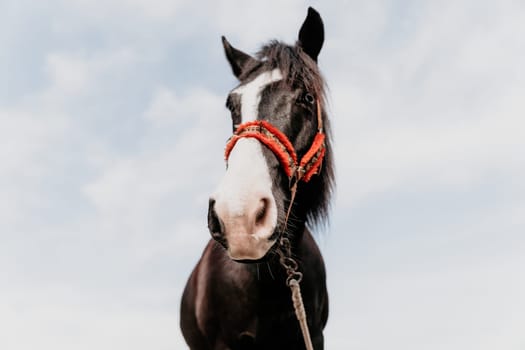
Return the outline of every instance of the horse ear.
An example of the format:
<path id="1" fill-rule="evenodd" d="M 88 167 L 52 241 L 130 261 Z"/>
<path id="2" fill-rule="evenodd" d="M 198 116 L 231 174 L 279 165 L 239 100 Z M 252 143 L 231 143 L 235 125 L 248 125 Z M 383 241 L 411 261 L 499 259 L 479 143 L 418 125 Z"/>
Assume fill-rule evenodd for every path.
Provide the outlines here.
<path id="1" fill-rule="evenodd" d="M 237 49 L 230 45 L 230 44 L 224 36 L 222 36 L 222 42 L 226 56 L 234 74 L 238 79 L 241 74 L 245 66 L 250 62 L 255 60 L 254 58 L 247 54 Z"/>
<path id="2" fill-rule="evenodd" d="M 318 55 L 321 50 L 324 40 L 324 26 L 321 18 L 319 14 L 316 10 L 309 6 L 307 16 L 299 32 L 299 38 L 298 45 L 302 48 L 304 52 L 310 56 L 313 60 L 317 62 Z"/>

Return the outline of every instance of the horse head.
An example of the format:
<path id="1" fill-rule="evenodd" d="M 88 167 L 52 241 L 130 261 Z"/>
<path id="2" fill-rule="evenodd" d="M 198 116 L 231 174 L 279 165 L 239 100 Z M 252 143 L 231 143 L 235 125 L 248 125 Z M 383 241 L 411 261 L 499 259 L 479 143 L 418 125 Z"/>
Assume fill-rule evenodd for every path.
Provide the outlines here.
<path id="1" fill-rule="evenodd" d="M 212 237 L 225 247 L 231 259 L 241 261 L 256 261 L 265 257 L 282 235 L 293 235 L 294 229 L 308 222 L 315 223 L 325 216 L 333 179 L 330 144 L 327 136 L 328 123 L 324 110 L 324 83 L 317 66 L 317 59 L 324 41 L 323 23 L 318 13 L 310 8 L 307 16 L 299 31 L 298 40 L 293 47 L 276 41 L 269 42 L 254 57 L 235 48 L 223 37 L 223 44 L 226 57 L 239 83 L 228 95 L 225 106 L 231 111 L 233 137 L 227 142 L 225 157 L 228 165 L 224 176 L 209 201 L 208 226 Z"/>

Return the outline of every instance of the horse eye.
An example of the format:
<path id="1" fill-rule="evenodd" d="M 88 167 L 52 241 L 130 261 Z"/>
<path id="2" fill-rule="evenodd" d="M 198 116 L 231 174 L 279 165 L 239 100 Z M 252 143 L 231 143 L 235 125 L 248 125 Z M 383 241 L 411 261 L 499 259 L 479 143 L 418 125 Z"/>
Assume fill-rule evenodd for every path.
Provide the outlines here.
<path id="1" fill-rule="evenodd" d="M 304 99 L 307 103 L 312 104 L 315 102 L 315 99 L 312 94 L 308 93 L 307 92 L 304 96 Z"/>

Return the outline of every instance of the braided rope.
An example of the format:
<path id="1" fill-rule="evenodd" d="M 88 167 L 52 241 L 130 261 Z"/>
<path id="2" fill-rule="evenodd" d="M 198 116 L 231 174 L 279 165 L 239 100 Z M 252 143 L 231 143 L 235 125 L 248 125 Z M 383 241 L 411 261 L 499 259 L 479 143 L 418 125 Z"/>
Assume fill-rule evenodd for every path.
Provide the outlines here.
<path id="1" fill-rule="evenodd" d="M 292 296 L 292 301 L 296 317 L 299 323 L 305 344 L 307 350 L 313 350 L 313 347 L 308 326 L 306 312 L 301 294 L 300 283 L 303 277 L 302 273 L 298 271 L 298 264 L 291 256 L 291 242 L 286 238 L 281 238 L 280 243 L 280 248 L 278 251 L 280 258 L 280 263 L 285 269 L 288 276 L 286 282 L 291 290 Z"/>
<path id="2" fill-rule="evenodd" d="M 292 292 L 292 299 L 296 316 L 299 322 L 300 326 L 303 336 L 306 348 L 306 350 L 313 350 L 313 347 L 308 327 L 306 313 L 302 297 L 299 283 L 296 279 L 292 278 L 288 284 Z"/>

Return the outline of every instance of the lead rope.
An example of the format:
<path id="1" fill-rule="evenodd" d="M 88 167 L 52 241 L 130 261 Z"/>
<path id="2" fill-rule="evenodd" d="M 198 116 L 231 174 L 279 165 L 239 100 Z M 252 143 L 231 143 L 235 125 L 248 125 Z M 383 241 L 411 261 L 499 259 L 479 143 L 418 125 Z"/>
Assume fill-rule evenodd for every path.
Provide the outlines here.
<path id="1" fill-rule="evenodd" d="M 291 244 L 288 238 L 282 237 L 281 233 L 279 255 L 281 264 L 285 269 L 288 276 L 286 282 L 287 286 L 291 289 L 292 296 L 292 300 L 296 317 L 298 319 L 306 348 L 306 350 L 314 350 L 312 343 L 308 326 L 306 313 L 302 297 L 300 285 L 303 275 L 302 273 L 298 271 L 298 264 L 292 257 Z M 290 201 L 286 215 L 283 232 L 286 230 L 287 224 L 295 198 L 297 190 L 297 185 L 300 179 L 297 176 L 291 188 L 291 196 Z M 317 100 L 317 109 L 318 129 L 321 133 L 323 128 L 322 121 L 322 117 L 319 100 Z"/>
<path id="2" fill-rule="evenodd" d="M 286 282 L 287 286 L 291 289 L 293 303 L 295 314 L 299 322 L 305 344 L 306 350 L 314 350 L 309 332 L 306 313 L 301 293 L 300 284 L 303 276 L 301 272 L 298 271 L 298 264 L 291 256 L 291 246 L 290 241 L 286 238 L 281 238 L 280 243 L 282 249 L 278 251 L 280 258 L 280 262 L 284 267 L 288 276 Z"/>

